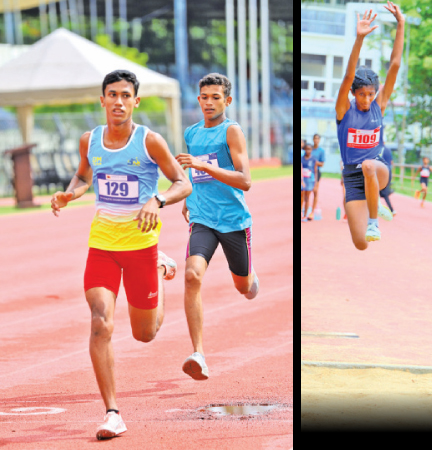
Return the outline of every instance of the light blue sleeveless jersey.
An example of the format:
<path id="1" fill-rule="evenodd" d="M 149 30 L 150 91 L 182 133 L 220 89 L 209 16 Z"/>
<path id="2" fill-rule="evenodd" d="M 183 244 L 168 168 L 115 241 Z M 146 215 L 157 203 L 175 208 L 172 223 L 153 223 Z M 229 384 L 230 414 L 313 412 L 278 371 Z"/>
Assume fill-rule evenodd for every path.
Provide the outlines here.
<path id="1" fill-rule="evenodd" d="M 93 171 L 93 183 L 96 196 L 96 211 L 91 228 L 89 242 L 90 247 L 106 250 L 137 250 L 149 247 L 157 243 L 161 225 L 147 234 L 137 229 L 137 222 L 133 220 L 142 207 L 147 201 L 158 193 L 158 166 L 148 154 L 145 143 L 148 127 L 137 125 L 126 147 L 114 150 L 106 148 L 103 143 L 104 126 L 99 126 L 92 131 L 89 142 L 88 159 Z"/>
<path id="2" fill-rule="evenodd" d="M 252 225 L 252 219 L 244 197 L 244 192 L 219 181 L 205 173 L 190 169 L 189 176 L 193 186 L 193 192 L 186 200 L 190 216 L 190 223 L 200 223 L 223 233 L 242 230 Z M 235 171 L 226 138 L 227 130 L 230 125 L 239 125 L 235 122 L 227 119 L 218 126 L 209 128 L 204 128 L 204 120 L 186 129 L 184 135 L 189 154 L 204 160 L 226 170 Z"/>

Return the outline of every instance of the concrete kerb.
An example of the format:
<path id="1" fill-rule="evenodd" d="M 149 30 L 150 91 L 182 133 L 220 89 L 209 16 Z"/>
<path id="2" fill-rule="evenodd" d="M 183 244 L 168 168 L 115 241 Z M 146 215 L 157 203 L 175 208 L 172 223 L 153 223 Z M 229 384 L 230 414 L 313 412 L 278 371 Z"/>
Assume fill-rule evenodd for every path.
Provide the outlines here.
<path id="1" fill-rule="evenodd" d="M 320 361 L 302 361 L 302 366 L 310 366 L 330 368 L 337 369 L 377 369 L 396 370 L 414 373 L 415 374 L 425 374 L 432 373 L 432 366 L 399 365 L 389 364 L 365 363 L 332 362 Z"/>

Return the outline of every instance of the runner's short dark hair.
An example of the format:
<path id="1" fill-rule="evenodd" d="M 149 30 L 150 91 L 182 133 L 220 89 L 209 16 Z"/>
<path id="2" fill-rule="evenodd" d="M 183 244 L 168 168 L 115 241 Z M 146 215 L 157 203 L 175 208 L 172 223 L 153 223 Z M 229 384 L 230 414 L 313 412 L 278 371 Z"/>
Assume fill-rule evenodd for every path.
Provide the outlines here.
<path id="1" fill-rule="evenodd" d="M 111 72 L 105 76 L 102 87 L 102 92 L 105 96 L 105 90 L 107 85 L 124 80 L 133 84 L 134 85 L 135 97 L 137 96 L 139 87 L 139 82 L 137 79 L 135 74 L 129 71 L 125 70 L 116 70 Z"/>
<path id="2" fill-rule="evenodd" d="M 231 83 L 226 76 L 218 73 L 210 73 L 202 78 L 199 82 L 199 85 L 200 91 L 203 86 L 219 85 L 223 86 L 224 97 L 228 97 L 230 94 L 232 86 Z"/>
<path id="3" fill-rule="evenodd" d="M 360 66 L 356 71 L 354 80 L 352 84 L 352 90 L 353 94 L 356 90 L 365 86 L 370 86 L 370 85 L 374 86 L 376 93 L 379 89 L 379 78 L 377 74 L 369 68 L 365 66 Z"/>

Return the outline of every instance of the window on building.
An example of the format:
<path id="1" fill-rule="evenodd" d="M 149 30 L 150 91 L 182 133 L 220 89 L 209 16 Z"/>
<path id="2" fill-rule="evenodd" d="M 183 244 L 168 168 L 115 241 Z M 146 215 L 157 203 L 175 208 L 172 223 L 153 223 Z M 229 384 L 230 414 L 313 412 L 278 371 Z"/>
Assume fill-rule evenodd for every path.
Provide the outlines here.
<path id="1" fill-rule="evenodd" d="M 369 68 L 370 69 L 372 69 L 372 60 L 370 59 L 366 59 L 365 62 L 365 66 Z"/>
<path id="2" fill-rule="evenodd" d="M 301 53 L 301 75 L 321 77 L 325 77 L 326 55 L 321 55 L 305 54 Z"/>
<path id="3" fill-rule="evenodd" d="M 334 35 L 345 35 L 345 12 L 339 12 L 316 10 L 308 8 L 303 8 L 301 14 L 301 32 L 309 32 Z"/>
<path id="4" fill-rule="evenodd" d="M 325 89 L 325 82 L 319 82 L 315 81 L 314 84 L 314 89 L 318 91 L 324 91 Z"/>
<path id="5" fill-rule="evenodd" d="M 336 56 L 334 57 L 333 66 L 333 78 L 342 78 L 343 76 L 343 58 L 341 57 Z"/>
<path id="6" fill-rule="evenodd" d="M 302 90 L 306 90 L 309 89 L 309 81 L 307 80 L 301 80 L 301 88 Z"/>

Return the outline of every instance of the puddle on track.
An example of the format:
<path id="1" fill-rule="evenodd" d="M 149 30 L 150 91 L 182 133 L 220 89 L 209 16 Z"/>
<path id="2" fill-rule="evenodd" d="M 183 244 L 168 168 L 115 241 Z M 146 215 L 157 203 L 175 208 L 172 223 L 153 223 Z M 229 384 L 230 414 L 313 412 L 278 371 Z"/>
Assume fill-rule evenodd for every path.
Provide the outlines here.
<path id="1" fill-rule="evenodd" d="M 200 410 L 205 411 L 213 412 L 217 413 L 221 415 L 257 415 L 265 413 L 278 408 L 278 405 L 260 404 L 256 405 L 248 404 L 244 405 L 211 405 Z"/>

